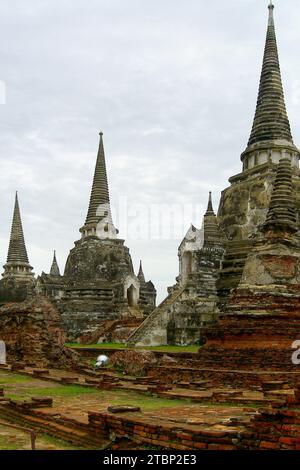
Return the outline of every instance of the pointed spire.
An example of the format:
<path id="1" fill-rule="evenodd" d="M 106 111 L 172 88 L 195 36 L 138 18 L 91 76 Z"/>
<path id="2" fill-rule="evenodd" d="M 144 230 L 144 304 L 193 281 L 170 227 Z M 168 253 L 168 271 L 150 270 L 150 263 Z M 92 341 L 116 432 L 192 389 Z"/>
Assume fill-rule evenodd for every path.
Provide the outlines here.
<path id="1" fill-rule="evenodd" d="M 256 110 L 252 129 L 248 144 L 248 147 L 254 144 L 268 141 L 283 140 L 293 144 L 289 121 L 286 110 L 280 68 L 277 46 L 273 13 L 274 7 L 271 1 L 268 7 L 269 11 L 268 27 L 265 46 L 261 76 Z"/>
<path id="2" fill-rule="evenodd" d="M 102 239 L 113 239 L 117 237 L 118 231 L 113 224 L 110 205 L 108 182 L 106 168 L 104 147 L 103 140 L 103 132 L 100 132 L 100 140 L 92 188 L 89 205 L 88 212 L 84 226 L 80 230 L 82 237 L 95 236 Z"/>
<path id="3" fill-rule="evenodd" d="M 209 194 L 207 210 L 204 216 L 203 222 L 204 238 L 204 242 L 218 243 L 222 240 L 222 235 L 218 224 L 216 215 L 215 214 L 213 209 L 212 198 L 212 194 L 210 191 Z"/>
<path id="4" fill-rule="evenodd" d="M 295 201 L 292 180 L 292 172 L 291 163 L 288 158 L 282 158 L 279 162 L 275 181 L 272 193 L 268 212 L 265 223 L 261 229 L 265 232 L 274 232 L 282 231 L 285 233 L 293 233 L 297 231 Z"/>
<path id="5" fill-rule="evenodd" d="M 91 194 L 88 212 L 86 220 L 86 224 L 97 223 L 99 218 L 97 211 L 100 205 L 110 204 L 109 193 L 107 175 L 106 168 L 104 147 L 103 138 L 103 132 L 99 132 L 100 139 L 98 152 Z"/>
<path id="6" fill-rule="evenodd" d="M 18 197 L 18 195 L 16 191 L 14 209 L 11 230 L 9 246 L 7 260 L 8 263 L 15 262 L 19 262 L 28 263 L 28 257 L 24 237 L 21 218 Z"/>
<path id="7" fill-rule="evenodd" d="M 270 2 L 268 6 L 269 12 L 269 20 L 272 19 L 273 19 L 273 14 L 274 6 L 272 0 L 270 0 Z"/>
<path id="8" fill-rule="evenodd" d="M 5 271 L 4 272 L 3 277 L 24 277 L 28 276 L 32 277 L 33 276 L 32 272 L 31 274 L 32 268 L 29 263 L 25 242 L 24 237 L 19 204 L 18 195 L 16 191 L 14 209 L 10 237 L 7 261 L 6 265 L 4 267 Z"/>
<path id="9" fill-rule="evenodd" d="M 60 272 L 56 257 L 56 251 L 54 250 L 53 262 L 52 263 L 50 271 L 50 275 L 55 277 L 60 276 Z"/>
<path id="10" fill-rule="evenodd" d="M 209 194 L 208 203 L 206 214 L 207 215 L 211 213 L 214 214 L 214 211 L 212 201 L 212 193 L 210 190 Z"/>
<path id="11" fill-rule="evenodd" d="M 145 277 L 143 271 L 142 264 L 142 260 L 140 260 L 140 264 L 139 268 L 138 277 L 137 275 L 138 279 L 142 282 L 145 282 Z"/>

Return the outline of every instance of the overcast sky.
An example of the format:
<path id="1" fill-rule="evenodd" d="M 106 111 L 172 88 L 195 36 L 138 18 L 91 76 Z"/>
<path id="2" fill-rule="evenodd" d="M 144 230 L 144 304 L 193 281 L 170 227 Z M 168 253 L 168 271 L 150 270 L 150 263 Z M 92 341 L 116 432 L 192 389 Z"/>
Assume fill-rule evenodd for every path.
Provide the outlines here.
<path id="1" fill-rule="evenodd" d="M 136 270 L 140 258 L 143 258 L 145 276 L 155 282 L 161 300 L 168 285 L 173 285 L 178 272 L 177 248 L 190 223 L 200 227 L 207 200 L 208 191 L 212 190 L 216 210 L 221 192 L 228 184 L 228 178 L 241 170 L 240 154 L 246 148 L 254 113 L 267 24 L 268 0 L 184 0 L 0 0 L 1 78 L 6 87 L 6 103 L 1 105 L 0 163 L 0 262 L 4 264 L 7 252 L 15 190 L 18 190 L 28 253 L 36 274 L 49 271 L 53 249 L 57 250 L 58 261 L 62 271 L 69 251 L 80 236 L 78 229 L 83 225 L 87 210 L 98 144 L 98 131 L 103 129 L 111 196 L 116 223 L 130 250 Z M 275 19 L 286 101 L 295 143 L 300 145 L 300 63 L 298 50 L 300 41 L 300 2 L 293 0 L 275 0 Z M 161 210 L 166 212 L 174 203 L 179 220 L 183 210 L 186 221 L 178 223 L 168 240 L 168 217 L 163 217 L 161 227 L 156 216 Z M 137 235 L 141 211 L 145 211 L 143 224 L 148 228 Z M 152 232 L 153 227 L 163 230 L 164 235 Z"/>

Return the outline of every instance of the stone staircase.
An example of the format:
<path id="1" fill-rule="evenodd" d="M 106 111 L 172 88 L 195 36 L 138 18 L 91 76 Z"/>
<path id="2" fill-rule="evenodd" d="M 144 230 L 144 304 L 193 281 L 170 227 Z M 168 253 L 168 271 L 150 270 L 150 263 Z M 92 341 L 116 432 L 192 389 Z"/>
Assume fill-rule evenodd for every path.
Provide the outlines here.
<path id="1" fill-rule="evenodd" d="M 113 337 L 117 329 L 122 327 L 125 328 L 129 328 L 133 331 L 140 325 L 144 317 L 143 316 L 139 317 L 137 315 L 137 311 L 132 308 L 133 307 L 128 307 L 128 312 L 130 308 L 132 313 L 123 318 L 119 318 L 115 320 L 111 320 L 105 321 L 100 323 L 99 327 L 95 330 L 80 337 L 80 342 L 83 344 L 94 344 L 103 342 L 105 348 L 105 342 L 109 342 L 114 341 L 108 339 L 112 336 Z"/>
<path id="2" fill-rule="evenodd" d="M 167 296 L 142 323 L 127 340 L 127 346 L 134 346 L 138 345 L 142 340 L 144 345 L 151 344 L 150 334 L 151 334 L 156 324 L 158 324 L 160 318 L 163 314 L 180 296 L 184 291 L 186 286 L 184 286 L 175 288 L 172 293 Z"/>
<path id="3" fill-rule="evenodd" d="M 120 323 L 119 319 L 116 320 L 110 320 L 101 322 L 98 328 L 95 330 L 80 337 L 80 342 L 83 344 L 93 344 L 98 343 L 99 337 L 104 336 L 115 328 L 116 325 Z"/>

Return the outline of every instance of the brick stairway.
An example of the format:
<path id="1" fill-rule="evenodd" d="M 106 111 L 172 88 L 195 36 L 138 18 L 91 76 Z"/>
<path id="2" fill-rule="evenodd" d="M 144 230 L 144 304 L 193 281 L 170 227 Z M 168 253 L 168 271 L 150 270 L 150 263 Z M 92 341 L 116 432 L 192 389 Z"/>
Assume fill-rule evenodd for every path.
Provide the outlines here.
<path id="1" fill-rule="evenodd" d="M 186 286 L 180 287 L 182 288 L 177 288 L 170 294 L 164 300 L 144 321 L 134 332 L 128 339 L 127 342 L 128 346 L 133 346 L 138 345 L 142 339 L 144 344 L 148 341 L 150 345 L 150 336 L 155 328 L 155 324 L 159 322 L 160 318 L 164 312 L 166 312 L 173 302 L 177 300 L 184 291 Z"/>

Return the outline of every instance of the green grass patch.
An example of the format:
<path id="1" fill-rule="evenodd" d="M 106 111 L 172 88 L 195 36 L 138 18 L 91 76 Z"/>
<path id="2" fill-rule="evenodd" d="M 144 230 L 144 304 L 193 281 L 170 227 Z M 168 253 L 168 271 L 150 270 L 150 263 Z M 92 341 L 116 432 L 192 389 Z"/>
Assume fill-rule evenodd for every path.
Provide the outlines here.
<path id="1" fill-rule="evenodd" d="M 106 402 L 113 405 L 129 405 L 127 404 L 138 406 L 145 410 L 153 410 L 160 409 L 163 407 L 176 407 L 188 402 L 188 400 L 170 400 L 166 398 L 157 398 L 147 394 L 142 394 L 132 391 L 125 391 L 119 390 L 111 391 L 99 390 L 91 388 L 85 388 L 71 385 L 69 386 L 65 386 L 38 388 L 22 388 L 19 393 L 6 391 L 5 396 L 17 400 L 22 400 L 31 398 L 33 396 L 46 396 L 54 398 L 81 398 L 86 400 L 87 395 L 92 396 L 102 402 Z"/>
<path id="2" fill-rule="evenodd" d="M 132 347 L 128 348 L 125 344 L 121 343 L 104 343 L 90 344 L 86 345 L 77 343 L 67 343 L 66 346 L 76 348 L 88 348 L 105 350 L 114 349 L 134 349 L 138 350 L 140 349 L 151 350 L 161 352 L 171 353 L 182 352 L 188 352 L 195 353 L 199 350 L 199 345 L 181 346 L 174 346 L 170 345 L 162 346 L 149 346 L 132 348 Z"/>
<path id="3" fill-rule="evenodd" d="M 0 385 L 7 384 L 14 384 L 30 382 L 32 381 L 32 378 L 26 375 L 16 374 L 12 374 L 5 372 L 5 375 L 0 376 Z"/>
<path id="4" fill-rule="evenodd" d="M 67 348 L 68 347 L 81 348 L 90 348 L 109 349 L 127 349 L 127 346 L 123 343 L 103 343 L 87 344 L 87 345 L 79 343 L 66 343 Z"/>
<path id="5" fill-rule="evenodd" d="M 20 399 L 29 398 L 33 396 L 47 396 L 55 398 L 56 397 L 76 397 L 86 395 L 94 395 L 100 392 L 93 388 L 86 388 L 75 385 L 57 385 L 59 386 L 47 387 L 22 387 L 19 393 L 15 393 L 15 388 L 13 392 L 8 389 L 5 390 L 5 396 L 14 399 Z"/>
<path id="6" fill-rule="evenodd" d="M 198 352 L 199 346 L 200 345 L 180 346 L 173 346 L 169 345 L 171 346 L 155 346 L 144 348 L 149 350 L 167 352 L 172 353 L 172 352 L 176 353 L 177 352 L 192 352 L 190 353 Z M 140 348 L 135 348 L 138 349 Z"/>
<path id="7" fill-rule="evenodd" d="M 87 401 L 89 396 L 94 400 L 99 400 L 100 404 L 105 403 L 115 405 L 122 405 L 129 404 L 139 406 L 144 410 L 157 410 L 166 407 L 176 407 L 189 403 L 189 399 L 171 399 L 154 397 L 149 394 L 143 394 L 135 391 L 118 389 L 114 390 L 101 390 L 94 388 L 81 387 L 80 385 L 63 385 L 47 382 L 44 385 L 42 381 L 28 377 L 30 383 L 23 383 L 24 376 L 6 373 L 4 378 L 0 377 L 4 386 L 5 396 L 17 400 L 29 399 L 34 396 L 47 396 L 56 399 L 62 399 L 67 398 L 71 403 L 73 399 Z"/>
<path id="8" fill-rule="evenodd" d="M 135 392 L 121 391 L 117 393 L 115 391 L 115 396 L 111 398 L 110 403 L 114 405 L 129 405 L 127 404 L 138 406 L 143 410 L 159 410 L 162 408 L 166 408 L 181 407 L 185 404 L 189 404 L 191 400 L 182 400 L 162 398 L 154 397 L 149 394 L 140 394 Z"/>

